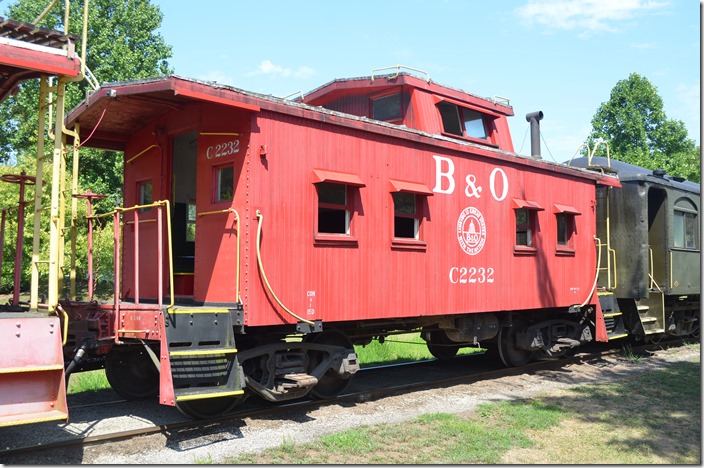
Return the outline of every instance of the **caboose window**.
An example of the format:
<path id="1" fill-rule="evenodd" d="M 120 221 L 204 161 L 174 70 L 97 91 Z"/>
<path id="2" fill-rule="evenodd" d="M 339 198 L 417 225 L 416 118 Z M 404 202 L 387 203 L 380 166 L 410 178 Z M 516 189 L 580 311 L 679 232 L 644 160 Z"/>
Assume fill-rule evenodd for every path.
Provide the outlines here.
<path id="1" fill-rule="evenodd" d="M 394 204 L 394 237 L 399 238 L 419 239 L 419 234 L 420 218 L 418 213 L 417 196 L 415 193 L 401 192 L 392 193 Z"/>
<path id="2" fill-rule="evenodd" d="M 402 118 L 402 96 L 400 92 L 393 94 L 371 99 L 372 111 L 372 118 L 377 120 L 388 121 L 398 120 Z"/>
<path id="3" fill-rule="evenodd" d="M 230 165 L 215 168 L 215 180 L 216 184 L 215 191 L 215 198 L 214 202 L 223 202 L 232 201 L 234 194 L 234 167 Z"/>
<path id="4" fill-rule="evenodd" d="M 538 217 L 537 212 L 545 210 L 537 203 L 533 201 L 513 198 L 513 206 L 515 213 L 515 231 L 516 233 L 514 251 L 521 254 L 525 253 L 534 254 L 536 250 L 535 247 L 535 240 L 538 223 Z"/>
<path id="5" fill-rule="evenodd" d="M 139 201 L 139 205 L 148 205 L 153 203 L 152 182 L 150 181 L 145 181 L 138 184 Z M 147 212 L 151 210 L 151 207 L 150 207 L 140 209 L 141 212 Z"/>
<path id="6" fill-rule="evenodd" d="M 434 194 L 424 183 L 401 180 L 389 179 L 393 204 L 394 204 L 393 233 L 391 244 L 393 249 L 424 251 L 427 245 L 422 239 L 421 229 L 424 216 L 428 216 L 429 211 L 427 198 Z"/>
<path id="7" fill-rule="evenodd" d="M 531 218 L 531 211 L 527 209 L 515 209 L 516 223 L 516 245 L 532 247 L 533 243 L 532 237 Z"/>
<path id="8" fill-rule="evenodd" d="M 348 202 L 349 198 L 347 185 L 327 182 L 317 184 L 319 205 L 318 206 L 318 232 L 332 234 L 350 234 L 350 208 Z"/>
<path id="9" fill-rule="evenodd" d="M 572 244 L 572 236 L 574 229 L 574 215 L 566 213 L 556 213 L 557 227 L 557 245 L 562 246 L 570 247 Z"/>
<path id="10" fill-rule="evenodd" d="M 696 207 L 687 200 L 679 200 L 675 205 L 673 224 L 674 247 L 678 248 L 693 249 L 697 249 L 698 239 L 698 231 L 697 212 Z"/>
<path id="11" fill-rule="evenodd" d="M 562 255 L 566 254 L 570 254 L 574 255 L 574 236 L 576 232 L 576 216 L 582 215 L 576 208 L 567 205 L 555 204 L 554 210 L 556 221 L 557 253 Z"/>
<path id="12" fill-rule="evenodd" d="M 460 136 L 481 139 L 488 139 L 484 119 L 484 114 L 474 110 L 459 106 L 455 104 L 443 101 L 436 105 L 440 113 L 443 125 L 444 132 Z"/>

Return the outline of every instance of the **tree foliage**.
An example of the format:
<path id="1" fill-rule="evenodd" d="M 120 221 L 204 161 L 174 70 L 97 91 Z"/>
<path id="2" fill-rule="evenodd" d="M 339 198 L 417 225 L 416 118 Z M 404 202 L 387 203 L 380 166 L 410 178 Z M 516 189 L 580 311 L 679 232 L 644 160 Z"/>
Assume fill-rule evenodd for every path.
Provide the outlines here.
<path id="1" fill-rule="evenodd" d="M 651 169 L 663 168 L 671 175 L 681 176 L 696 182 L 700 182 L 700 148 L 689 138 L 683 121 L 668 119 L 663 109 L 663 102 L 657 91 L 648 79 L 633 72 L 627 79 L 619 81 L 611 91 L 610 99 L 598 108 L 592 120 L 592 130 L 587 142 L 591 149 L 599 139 L 608 141 L 612 158 Z M 598 155 L 605 155 L 605 145 L 599 145 Z"/>
<path id="2" fill-rule="evenodd" d="M 101 83 L 146 78 L 172 73 L 167 60 L 172 56 L 171 48 L 157 31 L 163 18 L 161 11 L 148 0 L 91 0 L 88 23 L 86 64 L 92 75 Z M 0 104 L 0 165 L 0 173 L 18 173 L 23 170 L 32 176 L 35 172 L 39 99 L 39 80 L 31 80 L 23 83 L 17 92 Z M 99 212 L 109 210 L 122 185 L 123 161 L 121 153 L 81 148 L 78 191 L 90 190 L 110 197 L 94 208 Z M 18 21 L 34 22 L 50 2 L 49 0 L 17 0 L 6 9 L 4 16 Z M 15 213 L 8 217 L 6 241 L 3 256 L 3 271 L 0 289 L 7 290 L 11 283 L 16 233 L 12 232 Z M 65 108 L 67 112 L 81 102 L 90 88 L 89 84 L 85 81 L 67 84 Z M 64 1 L 58 3 L 37 26 L 64 31 Z M 83 24 L 83 1 L 75 0 L 70 5 L 69 32 L 81 37 Z M 17 187 L 0 183 L 0 209 L 18 205 Z M 29 209 L 24 236 L 24 258 L 31 257 L 32 235 L 31 209 Z M 85 269 L 86 246 L 84 225 L 79 231 L 79 269 Z M 104 249 L 95 253 L 105 257 L 104 265 L 111 261 L 112 249 Z M 112 242 L 111 235 L 95 232 L 99 243 Z M 29 268 L 26 261 L 23 265 L 23 285 L 27 285 Z M 85 214 L 85 207 L 83 201 L 79 205 L 80 215 Z M 71 151 L 67 157 L 67 168 L 72 166 Z M 103 276 L 109 276 L 111 267 L 103 271 Z M 28 192 L 26 198 L 31 201 L 33 194 Z M 75 49 L 80 52 L 80 42 Z"/>
<path id="3" fill-rule="evenodd" d="M 165 44 L 163 37 L 155 31 L 160 27 L 163 16 L 158 7 L 150 4 L 150 0 L 91 0 L 89 10 L 86 65 L 100 83 L 151 77 L 171 73 L 167 60 L 171 55 L 171 47 Z M 39 85 L 37 81 L 24 82 L 18 93 L 10 98 L 0 106 L 0 162 L 28 166 L 33 171 L 36 144 Z M 122 170 L 122 159 L 114 152 L 83 151 L 81 155 L 80 181 L 83 187 L 99 193 L 112 194 L 121 186 Z M 9 7 L 5 15 L 19 21 L 33 22 L 47 5 L 48 0 L 20 0 Z M 88 82 L 69 83 L 66 93 L 66 107 L 67 111 L 84 99 L 89 88 Z M 82 31 L 83 1 L 73 1 L 70 6 L 69 32 L 80 36 Z M 64 14 L 62 1 L 38 25 L 52 29 L 63 30 Z"/>

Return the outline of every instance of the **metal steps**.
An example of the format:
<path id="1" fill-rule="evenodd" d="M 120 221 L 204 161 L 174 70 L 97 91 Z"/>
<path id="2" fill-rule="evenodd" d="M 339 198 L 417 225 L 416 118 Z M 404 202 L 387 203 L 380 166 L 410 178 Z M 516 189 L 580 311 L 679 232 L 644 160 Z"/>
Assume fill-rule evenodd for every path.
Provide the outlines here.
<path id="1" fill-rule="evenodd" d="M 603 315 L 609 341 L 627 337 L 629 335 L 626 331 L 623 319 L 623 315 L 618 306 L 618 303 L 613 292 L 605 291 L 599 291 L 598 296 L 602 310 Z"/>
<path id="2" fill-rule="evenodd" d="M 61 336 L 59 319 L 54 316 L 24 314 L 0 314 L 0 342 L 3 348 L 0 358 L 0 427 L 56 420 L 66 420 L 68 416 Z"/>
<path id="3" fill-rule="evenodd" d="M 167 311 L 165 327 L 169 358 L 175 398 L 176 402 L 243 395 L 241 372 L 238 362 L 230 309 L 206 309 L 174 308 Z"/>
<path id="4" fill-rule="evenodd" d="M 656 290 L 650 290 L 647 298 L 636 301 L 636 308 L 638 313 L 638 317 L 642 325 L 644 334 L 649 335 L 665 333 L 665 323 L 664 294 Z"/>

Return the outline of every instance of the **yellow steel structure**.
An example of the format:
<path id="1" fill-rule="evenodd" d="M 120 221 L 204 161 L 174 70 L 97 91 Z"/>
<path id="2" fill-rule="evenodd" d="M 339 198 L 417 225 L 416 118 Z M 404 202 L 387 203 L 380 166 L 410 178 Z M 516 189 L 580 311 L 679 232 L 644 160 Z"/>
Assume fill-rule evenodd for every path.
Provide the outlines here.
<path id="1" fill-rule="evenodd" d="M 77 129 L 73 131 L 64 126 L 65 114 L 66 85 L 71 82 L 81 81 L 86 78 L 93 88 L 97 90 L 97 83 L 94 77 L 88 74 L 85 63 L 89 4 L 88 0 L 84 0 L 81 69 L 78 77 L 58 77 L 55 85 L 48 76 L 41 76 L 40 83 L 37 150 L 36 179 L 33 222 L 34 222 L 31 271 L 30 310 L 47 309 L 51 314 L 57 311 L 59 296 L 63 286 L 66 202 L 66 136 L 73 137 L 73 157 L 71 195 L 77 194 L 78 190 L 79 149 L 80 143 Z M 71 216 L 71 233 L 70 292 L 71 298 L 75 299 L 75 279 L 77 200 L 72 197 Z M 41 243 L 42 214 L 47 210 L 49 215 L 49 259 L 40 259 Z M 40 267 L 43 263 L 49 265 L 46 277 L 48 295 L 45 304 L 39 305 L 39 289 Z M 70 0 L 65 0 L 64 32 L 68 34 L 69 22 Z M 43 206 L 42 197 L 45 186 L 50 189 L 50 203 L 48 209 Z M 57 4 L 59 0 L 54 0 L 35 21 L 35 25 Z M 50 170 L 45 170 L 45 161 L 51 157 Z M 47 153 L 48 147 L 52 147 L 51 153 Z"/>

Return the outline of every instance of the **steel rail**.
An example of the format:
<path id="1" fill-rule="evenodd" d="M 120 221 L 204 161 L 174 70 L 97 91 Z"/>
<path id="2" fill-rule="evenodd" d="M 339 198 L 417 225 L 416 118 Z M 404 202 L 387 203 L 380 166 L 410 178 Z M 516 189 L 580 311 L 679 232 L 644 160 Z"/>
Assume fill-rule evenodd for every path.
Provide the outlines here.
<path id="1" fill-rule="evenodd" d="M 586 363 L 606 357 L 620 354 L 625 350 L 620 346 L 615 348 L 549 360 L 538 361 L 519 367 L 495 369 L 468 374 L 375 389 L 371 389 L 342 394 L 332 399 L 320 400 L 307 400 L 269 406 L 252 410 L 231 413 L 213 418 L 201 420 L 190 420 L 131 430 L 92 436 L 78 437 L 20 447 L 0 449 L 0 455 L 15 455 L 53 449 L 118 441 L 146 435 L 164 434 L 178 430 L 195 428 L 212 424 L 259 416 L 266 416 L 288 411 L 316 407 L 336 402 L 353 402 L 368 401 L 412 390 L 429 389 L 450 384 L 474 383 L 480 381 L 512 376 L 542 370 L 550 370 L 578 363 Z M 659 350 L 681 346 L 693 340 L 689 338 L 657 343 L 649 343 L 629 348 L 631 352 Z M 379 366 L 361 369 L 361 371 L 376 370 L 387 367 L 397 367 L 401 365 L 424 364 L 438 360 L 426 360 L 415 363 L 392 364 L 388 366 Z M 458 358 L 468 358 L 476 355 L 465 355 Z"/>

